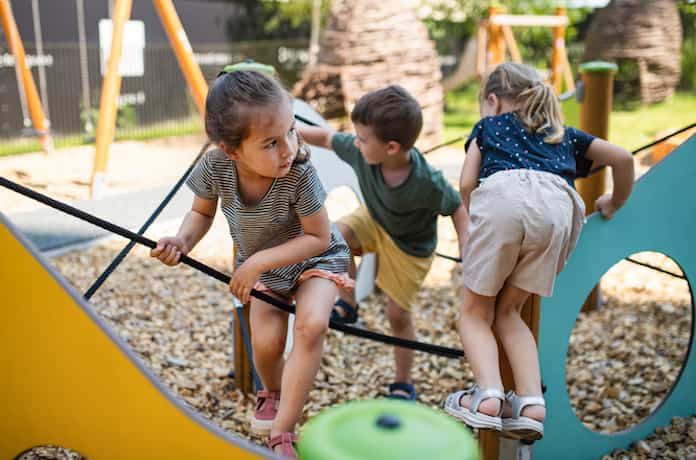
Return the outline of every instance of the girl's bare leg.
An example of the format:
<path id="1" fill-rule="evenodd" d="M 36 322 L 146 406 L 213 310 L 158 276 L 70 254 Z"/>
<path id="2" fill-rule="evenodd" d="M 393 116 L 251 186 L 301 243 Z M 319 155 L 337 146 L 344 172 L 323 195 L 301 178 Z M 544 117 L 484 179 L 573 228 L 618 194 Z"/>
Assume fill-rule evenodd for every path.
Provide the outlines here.
<path id="1" fill-rule="evenodd" d="M 322 278 L 310 278 L 299 286 L 296 296 L 296 317 L 294 325 L 293 346 L 283 372 L 282 379 L 282 391 L 278 414 L 271 432 L 272 437 L 284 432 L 293 432 L 296 424 L 301 414 L 309 392 L 313 385 L 320 363 L 324 340 L 327 332 L 330 314 L 338 289 L 333 282 Z"/>
<path id="2" fill-rule="evenodd" d="M 273 391 L 280 391 L 284 364 L 283 354 L 285 346 L 285 340 L 287 333 L 287 320 L 288 314 L 263 301 L 252 297 L 250 315 L 252 348 L 255 368 L 266 390 Z"/>
<path id="3" fill-rule="evenodd" d="M 532 333 L 520 316 L 521 310 L 529 296 L 529 292 L 508 284 L 506 284 L 498 295 L 495 310 L 495 316 L 494 329 L 501 342 L 509 361 L 515 382 L 515 392 L 521 396 L 533 396 L 542 395 L 539 361 L 537 347 Z M 541 406 L 528 406 L 522 411 L 523 415 L 543 422 L 545 415 L 545 408 Z"/>
<path id="4" fill-rule="evenodd" d="M 465 355 L 471 367 L 476 383 L 482 388 L 491 388 L 503 390 L 499 367 L 498 347 L 491 327 L 493 323 L 495 311 L 495 297 L 481 296 L 463 286 L 459 322 L 459 331 Z M 499 400 L 490 398 L 482 401 L 478 409 L 482 413 L 493 416 L 497 415 L 501 404 Z M 461 406 L 469 408 L 470 404 L 470 396 L 462 396 Z"/>

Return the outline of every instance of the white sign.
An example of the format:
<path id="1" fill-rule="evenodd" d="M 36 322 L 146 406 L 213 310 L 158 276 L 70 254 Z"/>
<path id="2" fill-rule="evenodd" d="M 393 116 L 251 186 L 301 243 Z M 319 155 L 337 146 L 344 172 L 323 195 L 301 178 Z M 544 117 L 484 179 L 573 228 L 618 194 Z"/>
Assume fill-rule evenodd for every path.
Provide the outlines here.
<path id="1" fill-rule="evenodd" d="M 124 29 L 121 58 L 119 65 L 119 74 L 123 77 L 140 77 L 144 75 L 145 26 L 143 21 L 134 20 L 126 22 Z M 99 34 L 101 70 L 101 74 L 103 77 L 106 73 L 112 43 L 113 27 L 112 21 L 108 19 L 103 19 L 99 21 Z"/>

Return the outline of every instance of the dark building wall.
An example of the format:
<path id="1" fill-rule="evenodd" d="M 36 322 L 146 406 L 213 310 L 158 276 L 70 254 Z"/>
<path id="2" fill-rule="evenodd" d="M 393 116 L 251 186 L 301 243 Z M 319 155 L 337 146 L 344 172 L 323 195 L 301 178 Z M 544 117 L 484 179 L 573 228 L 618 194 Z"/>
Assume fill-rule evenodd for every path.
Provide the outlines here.
<path id="1" fill-rule="evenodd" d="M 50 63 L 44 65 L 49 113 L 53 132 L 57 134 L 71 134 L 83 132 L 84 119 L 88 112 L 94 117 L 99 107 L 101 84 L 98 21 L 108 17 L 108 0 L 84 0 L 88 56 L 87 68 L 91 110 L 86 110 L 83 102 L 76 5 L 76 0 L 39 0 L 44 54 L 50 57 Z M 207 81 L 212 80 L 223 65 L 247 58 L 275 65 L 285 83 L 291 85 L 298 77 L 304 65 L 302 57 L 306 50 L 308 39 L 265 41 L 234 43 L 226 38 L 226 25 L 232 16 L 241 14 L 239 8 L 227 3 L 193 0 L 175 0 L 174 5 L 195 52 L 200 58 L 200 66 Z M 133 0 L 131 19 L 144 21 L 146 45 L 144 52 L 145 74 L 141 77 L 123 77 L 121 87 L 122 105 L 130 105 L 139 126 L 187 118 L 196 110 L 185 81 L 151 0 Z M 0 138 L 17 138 L 22 130 L 23 118 L 14 67 L 6 60 L 9 56 L 4 34 L 0 34 L 0 70 Z M 36 56 L 36 48 L 30 0 L 12 0 L 13 12 L 28 56 Z M 35 65 L 31 67 L 35 82 L 39 87 L 39 73 Z"/>
<path id="2" fill-rule="evenodd" d="M 219 43 L 227 42 L 225 25 L 229 18 L 238 16 L 241 12 L 239 8 L 229 3 L 188 0 L 175 0 L 173 4 L 192 44 Z M 75 0 L 42 0 L 38 2 L 42 26 L 43 41 L 55 43 L 77 42 L 77 13 Z M 132 6 L 131 19 L 145 22 L 147 44 L 168 43 L 166 34 L 151 0 L 134 0 Z M 84 0 L 86 38 L 89 43 L 98 43 L 98 20 L 108 18 L 108 0 Z M 25 44 L 35 42 L 30 0 L 12 0 L 12 7 L 19 31 Z"/>

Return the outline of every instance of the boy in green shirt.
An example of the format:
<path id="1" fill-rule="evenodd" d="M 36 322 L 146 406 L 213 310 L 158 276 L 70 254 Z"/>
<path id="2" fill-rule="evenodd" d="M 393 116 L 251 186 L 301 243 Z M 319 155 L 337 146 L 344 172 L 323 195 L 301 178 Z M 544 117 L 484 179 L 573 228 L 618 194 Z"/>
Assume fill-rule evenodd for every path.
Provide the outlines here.
<path id="1" fill-rule="evenodd" d="M 400 86 L 390 86 L 364 95 L 358 100 L 350 116 L 357 135 L 340 133 L 324 128 L 300 127 L 299 132 L 308 143 L 332 150 L 355 171 L 365 203 L 360 209 L 340 220 L 337 225 L 354 255 L 376 252 L 378 266 L 376 284 L 388 297 L 386 314 L 394 336 L 415 341 L 415 330 L 410 308 L 431 266 L 437 241 L 437 215 L 452 216 L 461 247 L 466 239 L 467 216 L 458 192 L 446 180 L 440 171 L 431 167 L 414 145 L 422 127 L 421 109 L 413 97 Z M 411 400 L 416 400 L 416 392 L 411 380 L 413 351 L 395 346 L 396 381 L 389 386 L 389 396 Z M 353 295 L 342 293 L 334 308 L 333 320 L 351 323 L 357 320 L 357 305 Z M 354 262 L 351 266 L 351 277 L 355 276 Z"/>

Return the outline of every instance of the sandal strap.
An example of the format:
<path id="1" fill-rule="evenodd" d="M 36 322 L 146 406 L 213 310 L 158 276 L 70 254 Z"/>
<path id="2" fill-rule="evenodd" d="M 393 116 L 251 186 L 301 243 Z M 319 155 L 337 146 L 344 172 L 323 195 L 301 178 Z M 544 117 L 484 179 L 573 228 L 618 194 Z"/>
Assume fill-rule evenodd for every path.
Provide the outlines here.
<path id="1" fill-rule="evenodd" d="M 505 398 L 508 403 L 511 407 L 512 411 L 512 418 L 519 418 L 521 414 L 525 407 L 530 406 L 539 406 L 546 407 L 545 401 L 543 396 L 522 396 L 518 395 L 512 390 L 506 394 Z"/>
<path id="2" fill-rule="evenodd" d="M 280 392 L 278 391 L 260 390 L 256 393 L 257 398 L 263 398 L 280 399 Z"/>
<path id="3" fill-rule="evenodd" d="M 337 306 L 343 309 L 345 315 L 340 315 L 337 311 L 333 310 L 332 315 L 333 319 L 339 322 L 343 322 L 350 323 L 356 322 L 358 317 L 359 304 L 358 303 L 354 306 L 340 298 L 335 301 L 334 306 Z"/>
<path id="4" fill-rule="evenodd" d="M 501 416 L 503 408 L 503 403 L 505 399 L 505 395 L 500 389 L 490 388 L 484 389 L 478 386 L 478 384 L 474 384 L 470 389 L 465 391 L 471 396 L 470 412 L 479 412 L 479 406 L 484 400 L 492 398 L 497 399 L 501 401 L 501 406 L 497 416 Z"/>
<path id="5" fill-rule="evenodd" d="M 280 392 L 278 391 L 259 390 L 256 395 L 257 399 L 255 409 L 259 411 L 266 400 L 276 401 L 280 401 Z"/>
<path id="6" fill-rule="evenodd" d="M 297 441 L 297 437 L 295 433 L 289 432 L 284 432 L 277 435 L 269 438 L 266 442 L 267 446 L 272 449 L 279 445 L 288 444 L 291 446 Z"/>
<path id="7" fill-rule="evenodd" d="M 390 397 L 400 399 L 417 400 L 417 395 L 416 390 L 413 384 L 405 382 L 395 382 L 388 385 L 388 389 Z M 408 398 L 398 394 L 394 395 L 394 391 L 401 391 L 408 394 Z"/>

